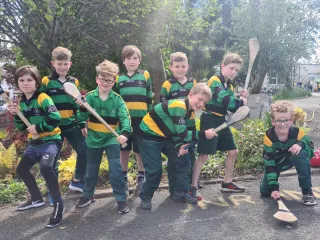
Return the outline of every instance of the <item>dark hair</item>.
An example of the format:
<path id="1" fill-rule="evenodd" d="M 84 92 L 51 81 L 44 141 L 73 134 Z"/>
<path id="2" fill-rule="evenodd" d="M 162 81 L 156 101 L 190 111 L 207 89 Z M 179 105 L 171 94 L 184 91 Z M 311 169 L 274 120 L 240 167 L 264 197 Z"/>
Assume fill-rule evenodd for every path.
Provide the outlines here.
<path id="1" fill-rule="evenodd" d="M 18 79 L 23 76 L 28 74 L 36 81 L 36 85 L 38 89 L 41 85 L 41 79 L 38 70 L 35 66 L 27 65 L 26 65 L 18 68 L 15 73 L 15 82 L 18 87 Z"/>

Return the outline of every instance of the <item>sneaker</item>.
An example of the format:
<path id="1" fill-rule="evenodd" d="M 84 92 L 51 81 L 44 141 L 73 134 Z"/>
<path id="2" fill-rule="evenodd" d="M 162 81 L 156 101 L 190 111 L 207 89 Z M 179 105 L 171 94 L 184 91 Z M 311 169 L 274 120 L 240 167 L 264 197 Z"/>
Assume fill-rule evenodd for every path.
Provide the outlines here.
<path id="1" fill-rule="evenodd" d="M 129 191 L 128 182 L 125 182 L 125 191 L 127 198 L 129 195 Z"/>
<path id="2" fill-rule="evenodd" d="M 76 206 L 77 208 L 81 208 L 91 204 L 92 203 L 96 202 L 95 201 L 94 197 L 81 197 L 77 203 Z"/>
<path id="3" fill-rule="evenodd" d="M 37 208 L 43 206 L 44 206 L 45 203 L 43 199 L 42 198 L 36 201 L 32 201 L 30 198 L 28 201 L 21 205 L 17 207 L 16 211 L 21 211 L 26 210 L 32 208 Z"/>
<path id="4" fill-rule="evenodd" d="M 48 197 L 50 205 L 53 206 L 54 204 L 53 205 L 53 200 L 51 195 L 49 191 L 48 193 Z"/>
<path id="5" fill-rule="evenodd" d="M 197 198 L 193 197 L 186 191 L 184 192 L 176 192 L 173 194 L 173 198 L 174 200 L 184 202 L 193 204 L 197 204 L 198 200 Z"/>
<path id="6" fill-rule="evenodd" d="M 63 204 L 64 203 L 60 202 L 56 204 L 55 203 L 53 212 L 51 216 L 47 222 L 45 226 L 49 228 L 51 228 L 59 225 L 62 221 L 62 217 L 65 209 Z"/>
<path id="7" fill-rule="evenodd" d="M 84 180 L 79 181 L 77 182 L 72 180 L 69 185 L 69 189 L 73 190 L 74 191 L 83 192 L 83 190 L 85 187 L 85 185 Z"/>
<path id="8" fill-rule="evenodd" d="M 142 200 L 141 198 L 141 206 L 140 204 L 141 208 L 142 208 L 146 210 L 151 210 L 152 208 L 152 206 L 151 199 L 146 200 Z"/>
<path id="9" fill-rule="evenodd" d="M 201 192 L 199 192 L 197 187 L 191 187 L 190 190 L 190 195 L 195 198 L 199 201 L 203 200 L 202 199 L 202 197 L 200 193 Z"/>
<path id="10" fill-rule="evenodd" d="M 136 195 L 139 195 L 140 193 L 140 191 L 144 182 L 144 179 L 140 179 L 139 181 L 138 179 L 138 183 L 136 187 Z"/>
<path id="11" fill-rule="evenodd" d="M 317 201 L 313 194 L 312 190 L 310 189 L 306 190 L 303 191 L 302 203 L 309 206 L 313 206 L 317 204 Z"/>
<path id="12" fill-rule="evenodd" d="M 198 188 L 199 189 L 203 189 L 203 185 L 199 180 L 197 184 Z"/>
<path id="13" fill-rule="evenodd" d="M 127 202 L 125 201 L 117 201 L 119 212 L 120 214 L 124 214 L 129 212 L 129 207 L 128 209 Z"/>
<path id="14" fill-rule="evenodd" d="M 245 190 L 245 188 L 237 185 L 232 182 L 226 183 L 222 182 L 220 190 L 223 192 L 244 192 Z"/>

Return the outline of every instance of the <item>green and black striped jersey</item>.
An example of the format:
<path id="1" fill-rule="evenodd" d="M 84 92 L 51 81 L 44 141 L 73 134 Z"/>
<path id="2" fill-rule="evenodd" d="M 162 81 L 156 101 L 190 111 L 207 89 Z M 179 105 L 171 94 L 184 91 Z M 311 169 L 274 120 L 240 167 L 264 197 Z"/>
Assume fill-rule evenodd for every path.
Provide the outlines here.
<path id="1" fill-rule="evenodd" d="M 61 119 L 61 117 L 52 100 L 46 93 L 40 93 L 37 89 L 33 95 L 30 99 L 26 99 L 25 94 L 22 94 L 19 103 L 19 109 L 28 120 L 31 124 L 36 126 L 36 130 L 40 135 L 39 139 L 32 140 L 32 136 L 29 132 L 28 139 L 31 144 L 33 143 L 48 142 L 55 140 L 61 140 L 60 131 L 58 125 Z M 19 130 L 23 131 L 27 129 L 27 127 L 19 117 L 15 114 L 14 121 L 15 125 Z"/>
<path id="2" fill-rule="evenodd" d="M 111 90 L 108 97 L 104 102 L 99 96 L 99 89 L 98 87 L 94 90 L 89 92 L 86 96 L 86 100 L 91 107 L 119 134 L 129 137 L 131 132 L 131 125 L 129 113 L 124 101 L 123 100 L 120 95 Z M 84 121 L 89 119 L 88 124 L 88 132 L 87 143 L 88 147 L 94 148 L 98 148 L 113 144 L 119 144 L 117 141 L 115 136 L 99 121 L 84 108 L 80 107 L 77 116 L 79 120 Z"/>
<path id="3" fill-rule="evenodd" d="M 192 87 L 196 84 L 196 80 L 187 76 L 187 81 L 183 84 L 182 84 L 174 77 L 172 77 L 168 80 L 163 83 L 160 96 L 160 102 L 163 102 L 167 100 L 178 99 L 183 99 L 187 97 Z"/>
<path id="4" fill-rule="evenodd" d="M 168 100 L 179 99 L 183 99 L 187 98 L 188 95 L 193 86 L 197 83 L 195 79 L 186 76 L 188 81 L 183 84 L 180 83 L 175 77 L 171 77 L 169 80 L 165 81 L 163 85 L 162 86 L 160 98 L 160 102 L 163 102 Z M 192 131 L 196 130 L 195 121 L 195 114 L 193 111 L 192 114 L 191 118 L 187 119 L 186 118 L 187 129 Z"/>
<path id="5" fill-rule="evenodd" d="M 237 111 L 237 109 L 241 106 L 243 106 L 243 100 L 239 99 L 234 96 L 234 89 L 231 83 L 231 80 L 226 81 L 223 76 L 224 75 L 218 75 L 220 76 L 215 76 L 210 78 L 208 82 L 208 86 L 209 86 L 212 92 L 212 99 L 207 103 L 205 107 L 207 112 L 210 112 L 218 116 L 224 116 L 227 114 L 227 110 L 233 112 Z"/>
<path id="6" fill-rule="evenodd" d="M 264 143 L 263 158 L 264 164 L 269 186 L 272 191 L 279 190 L 278 176 L 277 175 L 276 167 L 283 158 L 288 156 L 291 154 L 288 150 L 292 145 L 297 144 L 301 146 L 307 153 L 309 158 L 312 158 L 314 154 L 314 147 L 313 143 L 310 139 L 304 132 L 302 129 L 296 127 L 292 127 L 289 129 L 288 140 L 285 142 L 281 142 L 276 135 L 274 126 L 266 131 L 264 138 L 263 145 Z M 289 167 L 291 166 L 286 166 L 284 170 Z"/>
<path id="7" fill-rule="evenodd" d="M 115 91 L 120 94 L 125 102 L 129 112 L 133 126 L 139 125 L 142 119 L 148 112 L 151 109 L 153 93 L 152 92 L 152 81 L 149 72 L 141 70 L 137 70 L 131 77 L 126 74 L 121 74 L 116 77 L 116 82 L 114 88 Z"/>
<path id="8" fill-rule="evenodd" d="M 85 122 L 77 121 L 76 116 L 77 110 L 79 109 L 79 105 L 76 104 L 74 99 L 65 92 L 63 88 L 63 83 L 58 79 L 59 75 L 54 71 L 51 76 L 45 77 L 42 80 L 42 85 L 40 91 L 45 93 L 51 97 L 59 112 L 62 118 L 59 124 L 61 131 L 66 131 L 71 129 L 78 125 L 82 128 L 86 127 L 85 126 Z M 75 78 L 68 75 L 66 77 L 66 82 L 70 82 L 74 84 L 79 88 L 79 81 Z"/>
<path id="9" fill-rule="evenodd" d="M 146 138 L 156 141 L 163 141 L 168 138 L 170 138 L 178 145 L 189 142 L 197 140 L 199 138 L 199 134 L 204 134 L 204 132 L 200 132 L 194 129 L 193 131 L 188 130 L 186 124 L 186 120 L 192 117 L 195 112 L 188 110 L 189 102 L 187 98 L 184 100 L 171 100 L 160 103 L 155 106 L 143 119 L 140 125 L 141 135 Z"/>

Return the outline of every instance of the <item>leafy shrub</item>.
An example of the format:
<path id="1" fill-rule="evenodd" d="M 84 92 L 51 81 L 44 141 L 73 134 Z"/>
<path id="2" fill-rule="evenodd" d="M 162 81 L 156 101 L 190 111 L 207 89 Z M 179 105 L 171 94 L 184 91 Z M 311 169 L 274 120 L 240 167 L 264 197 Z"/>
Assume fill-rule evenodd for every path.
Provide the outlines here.
<path id="1" fill-rule="evenodd" d="M 18 160 L 16 151 L 15 144 L 11 144 L 9 148 L 7 149 L 4 147 L 2 143 L 0 143 L 0 179 L 4 178 L 8 175 L 13 176 L 15 175 L 15 171 L 18 163 Z"/>
<path id="2" fill-rule="evenodd" d="M 19 201 L 25 199 L 26 193 L 26 187 L 24 183 L 23 182 L 19 182 L 15 180 L 10 180 L 4 179 L 6 180 L 0 180 L 0 204 L 11 203 L 17 201 Z"/>
<path id="3" fill-rule="evenodd" d="M 284 89 L 280 90 L 280 92 L 272 97 L 274 101 L 275 100 L 279 100 L 292 99 L 304 97 L 311 96 L 312 94 L 311 92 L 303 88 L 295 88 L 291 89 Z"/>

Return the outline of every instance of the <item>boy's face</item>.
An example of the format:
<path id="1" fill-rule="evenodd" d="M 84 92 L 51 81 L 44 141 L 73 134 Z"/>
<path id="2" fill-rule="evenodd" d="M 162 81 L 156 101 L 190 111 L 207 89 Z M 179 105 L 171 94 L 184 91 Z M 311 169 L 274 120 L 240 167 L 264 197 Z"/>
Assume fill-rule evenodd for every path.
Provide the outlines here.
<path id="1" fill-rule="evenodd" d="M 289 129 L 293 123 L 292 117 L 291 113 L 287 112 L 276 112 L 274 113 L 274 117 L 272 120 L 272 124 L 277 132 L 278 133 L 283 134 L 287 134 L 289 130 Z"/>
<path id="2" fill-rule="evenodd" d="M 128 72 L 134 72 L 138 69 L 140 62 L 140 60 L 137 53 L 135 53 L 130 57 L 128 57 L 124 59 L 124 62 L 123 62 Z"/>
<path id="3" fill-rule="evenodd" d="M 106 92 L 110 90 L 114 86 L 115 82 L 115 77 L 112 75 L 107 75 L 103 77 L 99 74 L 96 78 L 96 82 L 98 86 L 101 91 Z"/>
<path id="4" fill-rule="evenodd" d="M 57 73 L 61 76 L 65 76 L 67 75 L 72 64 L 73 63 L 67 60 L 56 60 L 51 62 L 52 66 L 54 67 Z"/>
<path id="5" fill-rule="evenodd" d="M 30 74 L 26 74 L 18 78 L 18 85 L 20 90 L 24 93 L 28 95 L 29 94 L 33 94 L 36 90 L 37 86 L 36 82 Z"/>
<path id="6" fill-rule="evenodd" d="M 210 101 L 210 99 L 209 97 L 205 95 L 200 93 L 194 94 L 191 91 L 188 96 L 189 100 L 189 104 L 191 109 L 195 111 L 199 110 L 204 108 L 205 104 Z"/>
<path id="7" fill-rule="evenodd" d="M 187 72 L 189 68 L 189 66 L 187 62 L 186 61 L 176 62 L 178 61 L 173 61 L 172 65 L 169 66 L 169 67 L 173 74 L 175 78 L 179 80 L 179 79 L 183 79 Z"/>
<path id="8" fill-rule="evenodd" d="M 231 80 L 235 78 L 237 75 L 242 66 L 240 65 L 242 64 L 236 63 L 232 63 L 227 65 L 222 64 L 221 67 L 222 68 L 221 70 L 222 74 L 226 80 L 232 79 Z"/>

